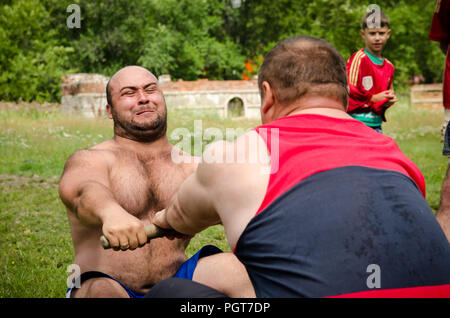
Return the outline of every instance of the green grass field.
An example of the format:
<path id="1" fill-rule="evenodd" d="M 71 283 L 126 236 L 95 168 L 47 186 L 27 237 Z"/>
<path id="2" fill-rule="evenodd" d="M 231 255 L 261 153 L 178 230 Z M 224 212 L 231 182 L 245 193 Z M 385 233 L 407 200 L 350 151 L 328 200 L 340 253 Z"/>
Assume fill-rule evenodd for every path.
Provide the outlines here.
<path id="1" fill-rule="evenodd" d="M 64 297 L 68 275 L 66 271 L 73 259 L 73 249 L 65 209 L 59 200 L 57 188 L 59 178 L 67 157 L 78 149 L 89 147 L 112 137 L 112 122 L 108 119 L 89 119 L 78 117 L 65 117 L 60 114 L 59 104 L 24 104 L 0 103 L 0 277 L 0 297 Z M 442 119 L 442 111 L 412 111 L 404 101 L 388 112 L 388 122 L 384 126 L 385 134 L 394 138 L 405 153 L 419 166 L 425 177 L 427 185 L 427 200 L 434 211 L 438 208 L 442 181 L 447 167 L 447 161 L 441 154 L 442 148 L 439 131 Z M 169 111 L 168 137 L 176 127 L 185 127 L 194 132 L 194 119 L 201 119 L 203 128 L 213 127 L 220 128 L 225 133 L 226 128 L 238 128 L 247 129 L 259 124 L 259 120 L 235 119 L 220 119 L 218 116 Z M 228 250 L 222 226 L 215 226 L 197 235 L 191 242 L 187 250 L 188 257 L 204 244 L 216 244 L 224 250 Z"/>

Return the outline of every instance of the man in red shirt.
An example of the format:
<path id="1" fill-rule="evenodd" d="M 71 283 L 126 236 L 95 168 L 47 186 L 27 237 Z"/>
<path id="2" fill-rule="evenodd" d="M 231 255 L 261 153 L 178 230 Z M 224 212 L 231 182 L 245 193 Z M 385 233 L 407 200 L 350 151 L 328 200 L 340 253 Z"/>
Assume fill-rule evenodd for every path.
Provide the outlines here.
<path id="1" fill-rule="evenodd" d="M 349 80 L 350 94 L 349 103 L 347 112 L 354 118 L 361 121 L 368 126 L 381 133 L 382 131 L 381 126 L 383 121 L 386 121 L 385 115 L 385 111 L 397 101 L 396 96 L 392 88 L 394 73 L 394 67 L 392 63 L 382 56 L 382 51 L 390 36 L 389 21 L 388 17 L 382 12 L 379 12 L 379 24 L 370 24 L 373 13 L 368 13 L 363 17 L 361 35 L 365 42 L 365 47 L 353 54 L 347 63 L 347 75 Z"/>
<path id="2" fill-rule="evenodd" d="M 450 245 L 425 199 L 425 181 L 418 167 L 402 153 L 393 139 L 377 132 L 350 116 L 346 111 L 348 99 L 346 68 L 344 59 L 333 46 L 324 40 L 306 36 L 286 39 L 273 48 L 266 56 L 258 74 L 258 82 L 261 95 L 261 124 L 232 142 L 221 141 L 211 144 L 205 151 L 196 172 L 186 179 L 164 210 L 156 214 L 153 222 L 163 228 L 172 228 L 183 234 L 194 235 L 211 225 L 219 223 L 223 224 L 230 248 L 246 268 L 256 297 L 322 297 L 342 295 L 349 297 L 363 294 L 367 297 L 400 296 L 407 297 L 450 296 Z M 172 278 L 155 285 L 147 296 L 157 297 L 159 289 L 164 296 L 179 291 L 178 280 Z M 375 291 L 366 271 L 374 266 L 381 269 L 383 278 Z M 216 277 L 226 278 L 213 267 L 210 272 Z"/>
<path id="3" fill-rule="evenodd" d="M 450 135 L 448 127 L 448 123 L 450 119 L 450 56 L 449 52 L 450 34 L 450 0 L 437 0 L 436 7 L 433 17 L 432 24 L 429 36 L 430 40 L 439 42 L 441 50 L 446 56 L 443 86 L 443 95 L 444 119 L 441 131 L 444 142 L 443 155 L 449 156 L 449 169 L 447 169 L 447 174 L 442 186 L 440 208 L 438 212 L 437 217 L 441 224 L 450 224 Z M 443 228 L 447 236 L 450 242 L 450 228 L 443 226 Z"/>

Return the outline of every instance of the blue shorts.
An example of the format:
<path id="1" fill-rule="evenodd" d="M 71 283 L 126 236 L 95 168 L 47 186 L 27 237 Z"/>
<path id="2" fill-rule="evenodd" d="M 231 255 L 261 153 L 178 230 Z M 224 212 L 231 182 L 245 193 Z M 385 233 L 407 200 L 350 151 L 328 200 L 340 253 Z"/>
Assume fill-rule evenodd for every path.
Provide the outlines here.
<path id="1" fill-rule="evenodd" d="M 203 257 L 223 252 L 215 246 L 211 245 L 206 245 L 200 249 L 197 253 L 187 260 L 182 264 L 177 272 L 173 277 L 179 278 L 183 278 L 191 280 L 195 269 L 197 265 L 198 260 Z M 97 271 L 88 271 L 80 275 L 80 282 L 81 284 L 85 281 L 92 278 L 99 278 L 103 277 L 111 279 L 115 281 L 121 285 L 128 294 L 130 298 L 143 298 L 146 293 L 142 293 L 136 292 L 130 289 L 123 284 L 119 281 L 105 273 Z M 71 298 L 71 291 L 75 288 L 75 284 L 72 284 L 68 289 L 66 293 L 66 298 Z"/>
<path id="2" fill-rule="evenodd" d="M 212 255 L 223 252 L 222 250 L 215 246 L 211 245 L 207 245 L 203 247 L 198 251 L 198 252 L 182 264 L 178 271 L 174 276 L 174 277 L 179 278 L 183 278 L 191 280 L 195 269 L 197 265 L 198 260 L 203 257 Z"/>
<path id="3" fill-rule="evenodd" d="M 142 293 L 136 292 L 130 289 L 123 284 L 121 282 L 107 274 L 97 271 L 89 271 L 81 274 L 79 278 L 80 278 L 80 285 L 84 282 L 89 279 L 96 278 L 108 278 L 113 280 L 120 284 L 122 287 L 128 294 L 130 298 L 142 298 L 144 297 L 146 293 Z M 66 293 L 66 298 L 71 298 L 71 293 L 74 288 L 76 288 L 74 283 L 68 289 Z"/>

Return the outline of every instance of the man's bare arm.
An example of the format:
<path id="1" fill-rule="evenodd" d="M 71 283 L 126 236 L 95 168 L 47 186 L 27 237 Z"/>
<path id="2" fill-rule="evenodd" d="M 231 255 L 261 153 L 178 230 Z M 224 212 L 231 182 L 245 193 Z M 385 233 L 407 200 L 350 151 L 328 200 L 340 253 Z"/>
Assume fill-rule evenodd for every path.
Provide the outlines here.
<path id="1" fill-rule="evenodd" d="M 198 165 L 196 171 L 186 179 L 177 192 L 172 197 L 166 209 L 156 214 L 153 220 L 154 224 L 164 228 L 173 229 L 180 233 L 190 235 L 194 235 L 210 226 L 220 223 L 220 218 L 215 206 L 214 189 L 218 170 L 221 169 L 220 164 L 203 162 Z M 217 149 L 225 146 L 221 141 L 213 147 Z"/>
<path id="2" fill-rule="evenodd" d="M 59 193 L 63 202 L 78 218 L 84 224 L 90 226 L 102 226 L 105 213 L 105 206 L 110 203 L 115 203 L 114 197 L 109 189 L 108 168 L 105 160 L 91 150 L 81 150 L 73 154 L 67 161 L 59 185 Z"/>
<path id="3" fill-rule="evenodd" d="M 107 155 L 104 151 L 94 150 L 82 150 L 77 152 L 68 159 L 59 186 L 59 193 L 62 200 L 69 210 L 76 215 L 80 222 L 88 226 L 102 226 L 103 233 L 108 239 L 112 247 L 126 246 L 127 244 L 133 249 L 146 243 L 146 237 L 143 225 L 138 219 L 131 215 L 118 204 L 110 189 L 109 180 L 109 171 L 107 159 Z"/>
<path id="4" fill-rule="evenodd" d="M 211 201 L 211 195 L 207 190 L 207 184 L 202 179 L 202 175 L 208 174 L 208 170 L 211 169 L 210 164 L 201 163 L 198 167 L 196 172 L 186 179 L 178 191 L 171 199 L 166 209 L 156 214 L 153 220 L 154 224 L 164 228 L 168 228 L 173 229 L 180 233 L 192 236 L 210 226 L 220 223 L 220 219 Z"/>
<path id="5" fill-rule="evenodd" d="M 224 225 L 230 247 L 234 246 L 246 225 L 254 215 L 264 198 L 270 175 L 271 165 L 271 158 L 264 140 L 254 131 L 250 131 L 231 142 L 217 142 L 210 145 L 203 154 L 203 161 L 198 167 L 196 172 L 182 185 L 165 210 L 159 212 L 153 222 L 163 228 L 172 228 L 184 234 L 192 235 L 212 225 L 220 223 Z M 275 161 L 274 167 L 278 166 Z"/>

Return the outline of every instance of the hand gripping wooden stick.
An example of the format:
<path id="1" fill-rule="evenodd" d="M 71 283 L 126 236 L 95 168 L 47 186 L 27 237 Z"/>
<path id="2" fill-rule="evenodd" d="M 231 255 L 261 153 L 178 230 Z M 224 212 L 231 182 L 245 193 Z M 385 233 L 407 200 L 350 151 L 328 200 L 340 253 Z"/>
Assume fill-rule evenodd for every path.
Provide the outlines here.
<path id="1" fill-rule="evenodd" d="M 154 238 L 162 237 L 175 232 L 172 230 L 164 229 L 157 226 L 153 224 L 149 224 L 144 227 L 147 237 L 147 242 Z M 100 239 L 101 244 L 104 249 L 109 249 L 111 248 L 109 240 L 104 236 L 102 235 Z"/>

